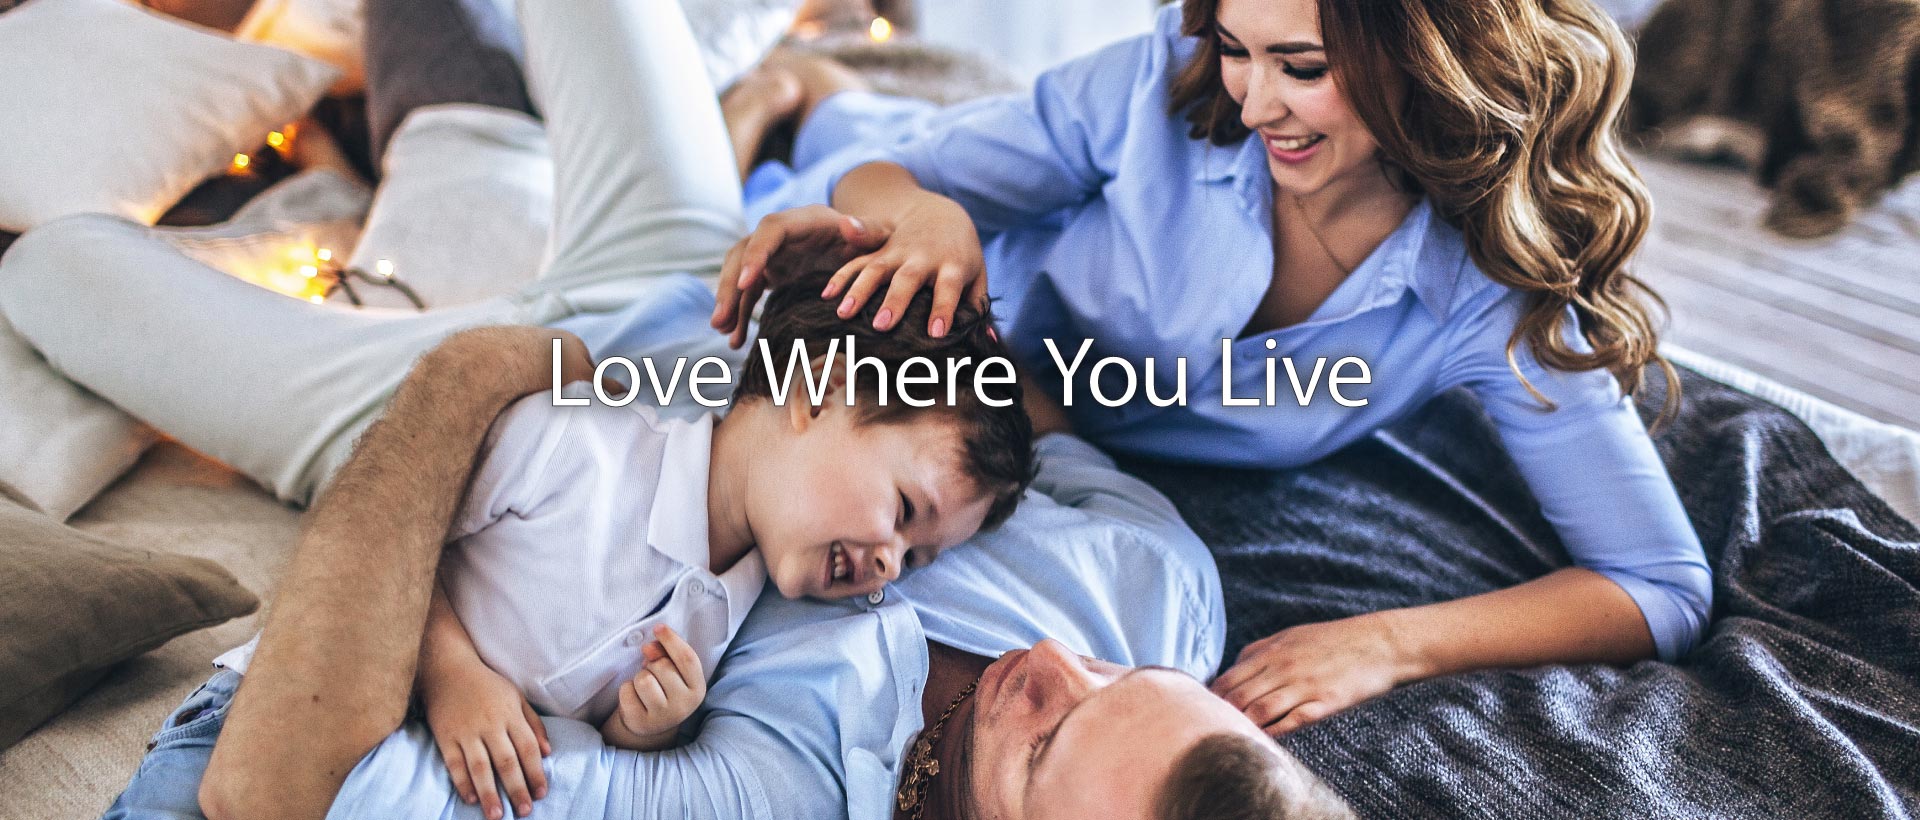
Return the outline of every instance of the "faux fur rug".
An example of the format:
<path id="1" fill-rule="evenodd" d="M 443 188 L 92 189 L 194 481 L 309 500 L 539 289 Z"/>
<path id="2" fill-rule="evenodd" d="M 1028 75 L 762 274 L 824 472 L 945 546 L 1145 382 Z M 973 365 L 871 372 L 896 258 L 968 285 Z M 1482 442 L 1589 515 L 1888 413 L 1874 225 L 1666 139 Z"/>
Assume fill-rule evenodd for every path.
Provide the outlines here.
<path id="1" fill-rule="evenodd" d="M 1733 159 L 1757 168 L 1761 183 L 1774 189 L 1766 226 L 1790 237 L 1831 235 L 1920 166 L 1920 0 L 1668 0 L 1654 12 L 1639 35 L 1639 62 L 1632 93 L 1631 126 L 1651 143 L 1688 155 Z"/>

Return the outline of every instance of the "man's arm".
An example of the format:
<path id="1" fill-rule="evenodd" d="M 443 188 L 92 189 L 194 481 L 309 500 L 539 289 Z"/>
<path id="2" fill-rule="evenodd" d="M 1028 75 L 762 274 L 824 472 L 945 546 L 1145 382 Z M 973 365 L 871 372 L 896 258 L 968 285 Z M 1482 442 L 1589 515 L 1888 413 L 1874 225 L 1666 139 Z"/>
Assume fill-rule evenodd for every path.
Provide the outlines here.
<path id="1" fill-rule="evenodd" d="M 566 377 L 585 378 L 591 371 L 584 345 L 568 334 L 537 328 L 497 327 L 462 332 L 424 355 L 396 392 L 383 418 L 369 428 L 329 489 L 313 507 L 271 609 L 258 648 L 215 748 L 199 792 L 203 809 L 210 819 L 273 818 L 317 820 L 325 815 L 346 776 L 361 758 L 399 727 L 407 710 L 438 562 L 451 517 L 466 485 L 476 453 L 496 415 L 512 400 L 550 384 L 551 339 L 566 339 Z"/>

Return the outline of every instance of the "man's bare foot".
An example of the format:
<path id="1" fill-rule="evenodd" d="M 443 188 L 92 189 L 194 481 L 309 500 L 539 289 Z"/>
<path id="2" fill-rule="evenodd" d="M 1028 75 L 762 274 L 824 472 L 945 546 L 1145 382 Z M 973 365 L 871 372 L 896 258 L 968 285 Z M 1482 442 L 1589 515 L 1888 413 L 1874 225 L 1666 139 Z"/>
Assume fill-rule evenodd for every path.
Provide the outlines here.
<path id="1" fill-rule="evenodd" d="M 797 73 L 768 62 L 755 68 L 738 80 L 721 98 L 721 106 L 742 180 L 749 174 L 768 134 L 775 127 L 799 115 L 805 101 L 805 89 Z"/>

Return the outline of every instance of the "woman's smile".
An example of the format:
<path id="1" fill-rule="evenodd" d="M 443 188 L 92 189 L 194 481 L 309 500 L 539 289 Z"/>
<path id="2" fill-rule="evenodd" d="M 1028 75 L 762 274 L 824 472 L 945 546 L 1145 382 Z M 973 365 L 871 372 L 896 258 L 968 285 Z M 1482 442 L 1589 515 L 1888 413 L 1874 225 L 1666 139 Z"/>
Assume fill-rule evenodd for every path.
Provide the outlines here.
<path id="1" fill-rule="evenodd" d="M 1319 153 L 1319 149 L 1326 141 L 1326 135 L 1319 133 L 1301 136 L 1274 136 L 1261 131 L 1261 136 L 1271 157 L 1282 163 L 1294 165 L 1305 163 Z"/>

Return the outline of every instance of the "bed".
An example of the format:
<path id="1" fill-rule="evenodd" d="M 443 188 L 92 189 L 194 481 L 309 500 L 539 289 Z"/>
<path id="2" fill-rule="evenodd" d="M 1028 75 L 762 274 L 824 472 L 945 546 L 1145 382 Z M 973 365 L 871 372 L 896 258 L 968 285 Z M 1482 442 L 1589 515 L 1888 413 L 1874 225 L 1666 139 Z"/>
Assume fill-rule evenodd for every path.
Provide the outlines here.
<path id="1" fill-rule="evenodd" d="M 1844 765 L 1796 772 L 1758 766 L 1731 773 L 1714 761 L 1741 758 L 1739 713 L 1707 723 L 1672 713 L 1692 702 L 1662 687 L 1701 687 L 1736 705 L 1741 692 L 1783 697 L 1845 691 L 1844 679 L 1766 688 L 1750 672 L 1779 657 L 1781 670 L 1811 670 L 1806 657 L 1731 652 L 1754 663 L 1736 675 L 1719 647 L 1697 665 L 1644 664 L 1625 671 L 1590 668 L 1483 674 L 1411 688 L 1297 736 L 1288 742 L 1366 816 L 1803 816 L 1807 807 L 1857 807 L 1834 814 L 1898 816 L 1920 800 L 1914 763 L 1879 754 L 1893 740 L 1908 740 L 1920 722 L 1920 695 L 1874 677 L 1859 685 L 1890 689 L 1869 702 L 1821 702 L 1833 710 L 1869 712 L 1893 728 L 1864 734 L 1846 719 L 1805 719 L 1778 743 L 1827 740 Z M 1409 422 L 1303 471 L 1207 476 L 1164 465 L 1134 465 L 1175 497 L 1222 560 L 1236 645 L 1281 625 L 1482 584 L 1448 575 L 1459 559 L 1403 537 L 1399 556 L 1442 576 L 1420 590 L 1395 585 L 1388 565 L 1344 563 L 1329 547 L 1369 535 L 1338 524 L 1371 518 L 1357 510 L 1405 504 L 1399 534 L 1447 533 L 1511 546 L 1495 578 L 1553 567 L 1554 546 L 1498 455 L 1446 441 L 1485 445 L 1486 431 L 1469 400 L 1449 395 Z M 1715 559 L 1764 553 L 1764 544 L 1726 550 L 1736 477 L 1757 466 L 1819 483 L 1798 509 L 1774 511 L 1790 518 L 1827 503 L 1845 531 L 1832 539 L 1887 557 L 1886 589 L 1912 588 L 1920 545 L 1920 433 L 1880 423 L 1708 356 L 1670 347 L 1670 357 L 1686 367 L 1692 416 L 1663 435 L 1662 445 L 1703 532 L 1715 534 Z M 210 658 L 248 638 L 259 626 L 257 613 L 186 635 L 118 667 L 81 700 L 0 755 L 0 818 L 23 820 L 96 817 L 127 782 L 160 720 L 208 674 Z M 71 526 L 121 544 L 213 560 L 266 601 L 298 531 L 299 515 L 226 467 L 164 441 L 70 521 Z M 1912 632 L 1862 666 L 1831 665 L 1836 672 L 1916 673 Z M 1610 710 L 1627 703 L 1602 694 L 1636 688 L 1646 713 L 1674 719 L 1675 737 Z M 1756 532 L 1771 532 L 1780 523 L 1758 507 L 1740 521 Z M 1808 712 L 1765 703 L 1752 714 L 1792 719 Z M 1256 517 L 1228 510 L 1227 498 L 1273 511 Z M 1770 777 L 1796 784 L 1797 791 L 1767 796 Z M 1745 633 L 1724 624 L 1715 628 L 1737 644 Z M 1780 653 L 1818 650 L 1816 644 L 1775 647 Z M 1629 752 L 1608 754 L 1606 743 L 1631 743 Z M 1782 588 L 1770 588 L 1755 600 L 1772 601 Z M 1846 591 L 1824 590 L 1823 603 Z M 1722 567 L 1735 579 L 1748 570 Z"/>

